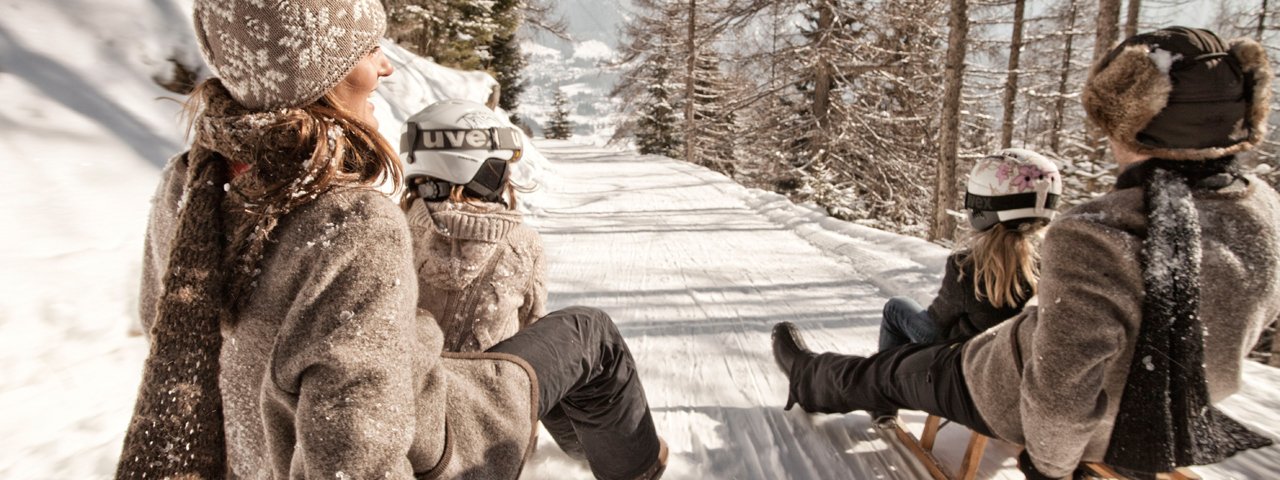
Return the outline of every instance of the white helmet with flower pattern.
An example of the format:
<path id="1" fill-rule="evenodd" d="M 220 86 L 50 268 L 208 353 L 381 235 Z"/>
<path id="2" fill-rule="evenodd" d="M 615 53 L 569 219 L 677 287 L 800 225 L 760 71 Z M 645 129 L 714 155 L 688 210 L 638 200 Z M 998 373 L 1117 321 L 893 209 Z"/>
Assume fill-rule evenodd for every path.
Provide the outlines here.
<path id="1" fill-rule="evenodd" d="M 1001 222 L 1010 227 L 1039 219 L 1050 220 L 1055 216 L 1057 203 L 1062 192 L 1062 179 L 1057 166 L 1044 156 L 1029 150 L 1012 148 L 1002 150 L 981 159 L 974 165 L 968 180 L 965 198 L 965 208 L 969 210 L 970 223 L 976 231 L 988 230 Z"/>

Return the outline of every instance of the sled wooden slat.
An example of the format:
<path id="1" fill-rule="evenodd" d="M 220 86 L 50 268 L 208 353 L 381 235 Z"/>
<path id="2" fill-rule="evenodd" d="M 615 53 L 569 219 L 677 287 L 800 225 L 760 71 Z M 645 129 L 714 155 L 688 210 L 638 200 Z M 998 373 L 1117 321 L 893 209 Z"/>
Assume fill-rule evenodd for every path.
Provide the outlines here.
<path id="1" fill-rule="evenodd" d="M 940 464 L 930 451 L 923 449 L 919 441 L 908 431 L 895 421 L 893 429 L 899 440 L 919 461 L 928 471 L 933 480 L 952 480 L 953 477 L 943 470 Z"/>
<path id="2" fill-rule="evenodd" d="M 989 438 L 984 435 L 974 432 L 971 436 L 961 467 L 960 476 L 960 480 L 971 480 L 975 478 Z"/>
<path id="3" fill-rule="evenodd" d="M 940 428 L 941 418 L 933 415 L 929 415 L 926 420 L 925 425 L 920 441 L 920 446 L 927 451 L 932 451 L 936 440 L 937 434 Z"/>
<path id="4" fill-rule="evenodd" d="M 1123 476 L 1111 468 L 1105 465 L 1096 463 L 1085 463 L 1084 465 L 1089 474 L 1099 478 L 1110 480 L 1128 480 L 1130 477 Z M 1159 480 L 1201 480 L 1200 476 L 1189 469 L 1185 468 L 1179 468 L 1174 471 L 1167 473 L 1160 473 L 1155 476 Z"/>
<path id="5" fill-rule="evenodd" d="M 930 414 L 926 419 L 921 438 L 917 441 L 915 437 L 899 425 L 895 428 L 901 441 L 918 459 L 929 471 L 935 480 L 973 480 L 976 476 L 981 459 L 984 453 L 988 438 L 978 433 L 972 433 L 958 475 L 953 475 L 945 468 L 932 453 L 941 425 L 941 418 Z"/>

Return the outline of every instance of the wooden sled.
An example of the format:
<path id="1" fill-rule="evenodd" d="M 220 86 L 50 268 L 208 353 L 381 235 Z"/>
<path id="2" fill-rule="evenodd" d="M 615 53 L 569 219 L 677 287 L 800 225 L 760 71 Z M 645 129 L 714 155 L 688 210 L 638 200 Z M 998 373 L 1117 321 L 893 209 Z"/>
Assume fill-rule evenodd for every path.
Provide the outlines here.
<path id="1" fill-rule="evenodd" d="M 1129 478 L 1121 475 L 1108 466 L 1098 463 L 1085 463 L 1084 466 L 1088 474 L 1094 478 L 1126 480 Z M 1186 468 L 1179 468 L 1174 471 L 1167 473 L 1160 473 L 1155 476 L 1159 480 L 1201 480 L 1201 477 L 1190 470 Z"/>
<path id="2" fill-rule="evenodd" d="M 942 425 L 942 418 L 930 414 L 926 419 L 925 426 L 921 436 L 918 440 L 896 420 L 889 422 L 891 426 L 881 425 L 877 427 L 889 430 L 929 473 L 933 480 L 974 480 L 989 438 L 976 432 L 972 432 L 959 469 L 954 474 L 934 456 L 932 451 L 939 431 Z M 1103 464 L 1087 462 L 1083 465 L 1090 476 L 1100 479 L 1113 480 L 1127 480 L 1130 478 L 1119 474 L 1111 468 Z M 1185 468 L 1179 468 L 1173 472 L 1157 474 L 1158 480 L 1201 480 L 1200 476 Z"/>
<path id="3" fill-rule="evenodd" d="M 941 423 L 941 418 L 931 415 L 927 417 L 922 436 L 918 439 L 895 420 L 876 426 L 896 438 L 900 443 L 927 471 L 933 480 L 971 480 L 975 478 L 980 460 L 985 450 L 988 437 L 976 433 L 972 434 L 959 471 L 954 474 L 933 455 L 933 449 Z"/>

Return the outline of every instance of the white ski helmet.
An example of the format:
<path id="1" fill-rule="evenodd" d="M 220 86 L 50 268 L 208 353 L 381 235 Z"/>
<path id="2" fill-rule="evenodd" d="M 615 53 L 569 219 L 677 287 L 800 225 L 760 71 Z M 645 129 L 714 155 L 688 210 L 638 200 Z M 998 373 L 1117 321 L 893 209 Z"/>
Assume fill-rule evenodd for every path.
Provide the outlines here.
<path id="1" fill-rule="evenodd" d="M 1019 223 L 1040 219 L 1051 220 L 1056 214 L 1055 210 L 1062 191 L 1062 180 L 1058 168 L 1052 161 L 1037 153 L 1023 149 L 1005 149 L 978 160 L 969 175 L 965 198 L 965 208 L 969 210 L 970 223 L 976 231 L 988 230 L 1000 222 L 1012 227 Z"/>
<path id="2" fill-rule="evenodd" d="M 410 188 L 417 188 L 423 199 L 436 200 L 446 198 L 452 186 L 464 186 L 468 194 L 493 201 L 500 197 L 509 173 L 507 164 L 518 160 L 522 153 L 521 133 L 516 129 L 506 126 L 499 115 L 482 104 L 462 99 L 449 99 L 434 103 L 411 117 L 405 123 L 400 142 L 400 156 L 405 169 L 405 179 Z"/>

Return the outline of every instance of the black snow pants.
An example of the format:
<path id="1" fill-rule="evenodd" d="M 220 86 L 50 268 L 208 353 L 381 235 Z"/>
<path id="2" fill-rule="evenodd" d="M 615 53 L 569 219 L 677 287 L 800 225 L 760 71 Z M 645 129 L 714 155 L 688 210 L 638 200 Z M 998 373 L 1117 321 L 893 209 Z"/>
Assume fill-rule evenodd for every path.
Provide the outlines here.
<path id="1" fill-rule="evenodd" d="M 979 414 L 965 384 L 961 363 L 961 341 L 931 345 L 909 344 L 879 352 L 870 357 L 864 357 L 826 353 L 797 359 L 790 376 L 790 395 L 805 411 L 819 413 L 846 413 L 857 410 L 892 411 L 900 408 L 922 411 L 948 419 L 988 436 L 994 436 Z"/>
<path id="2" fill-rule="evenodd" d="M 586 459 L 596 477 L 603 479 L 628 479 L 637 477 L 655 462 L 659 453 L 659 441 L 645 395 L 631 353 L 610 317 L 603 311 L 585 307 L 571 307 L 551 313 L 510 338 L 492 347 L 489 351 L 516 355 L 529 363 L 536 373 L 539 393 L 539 417 L 559 446 L 572 456 Z"/>

